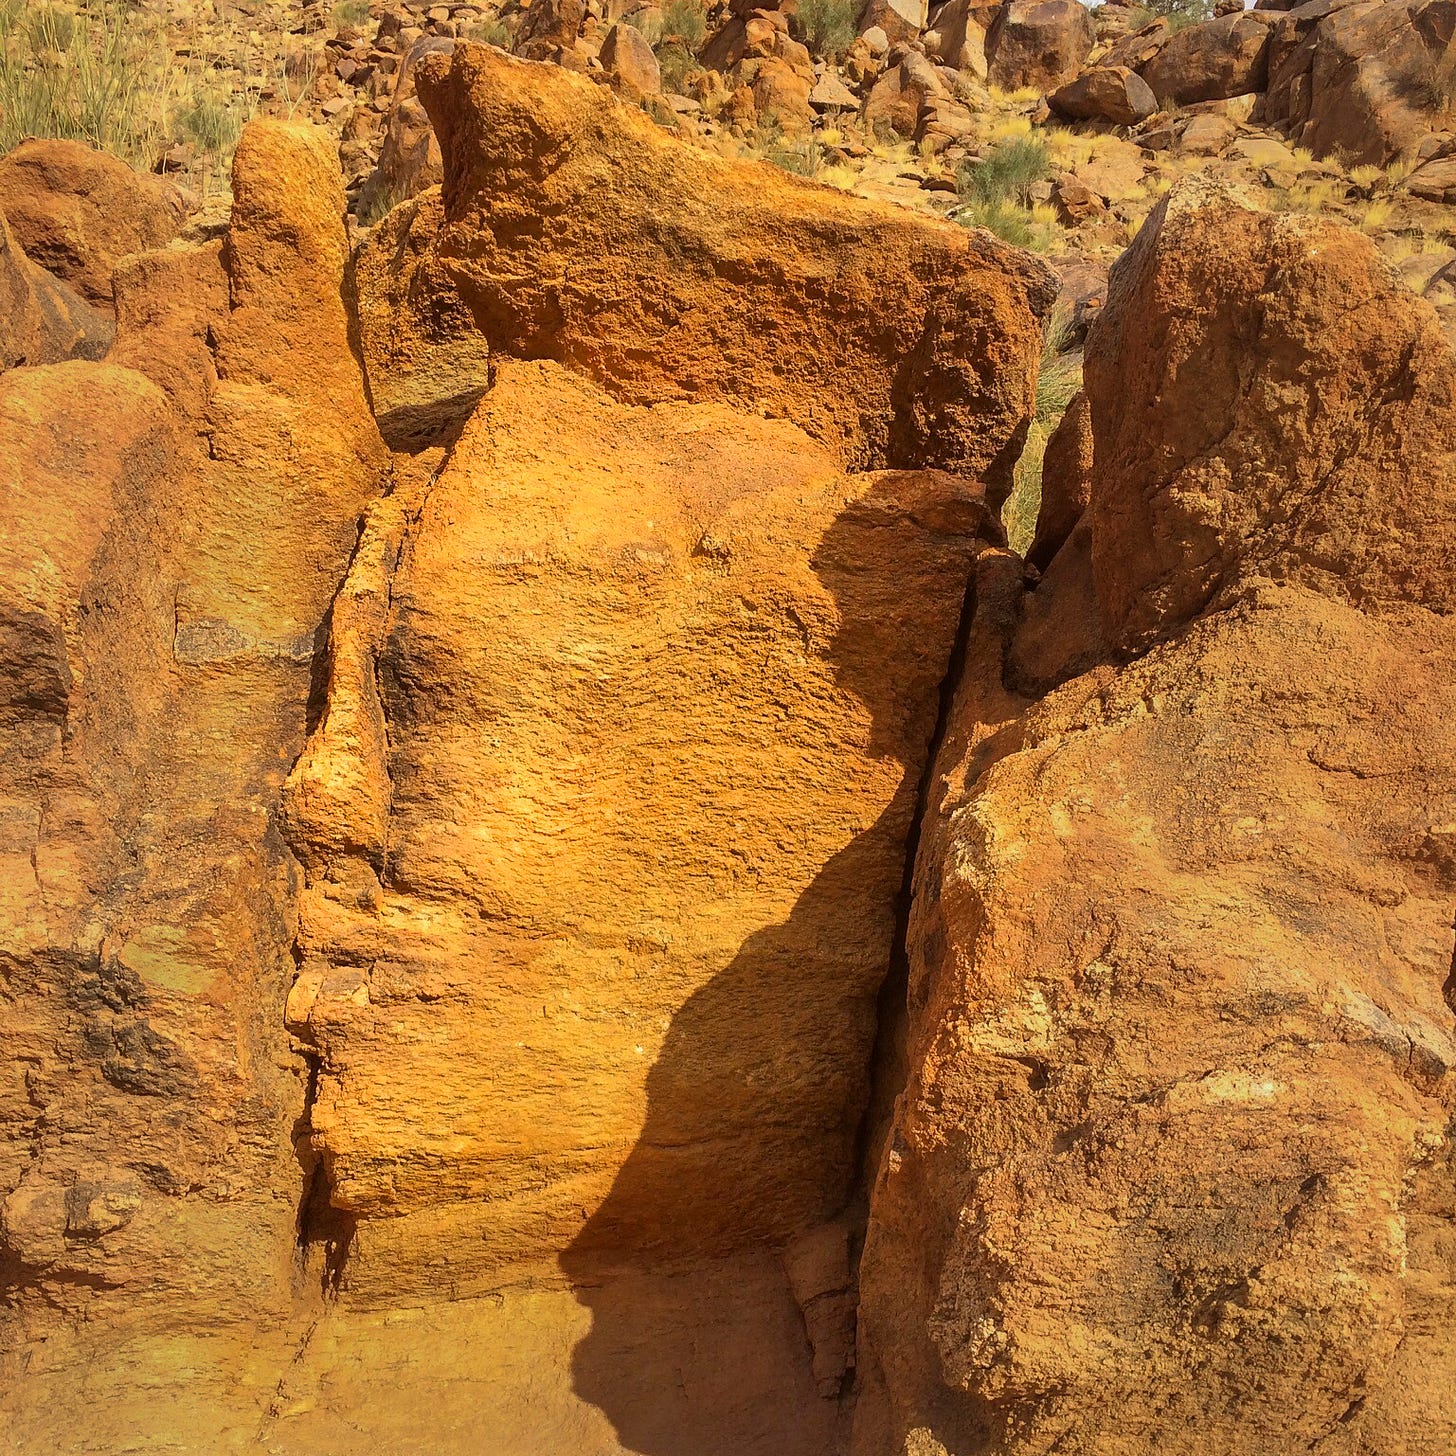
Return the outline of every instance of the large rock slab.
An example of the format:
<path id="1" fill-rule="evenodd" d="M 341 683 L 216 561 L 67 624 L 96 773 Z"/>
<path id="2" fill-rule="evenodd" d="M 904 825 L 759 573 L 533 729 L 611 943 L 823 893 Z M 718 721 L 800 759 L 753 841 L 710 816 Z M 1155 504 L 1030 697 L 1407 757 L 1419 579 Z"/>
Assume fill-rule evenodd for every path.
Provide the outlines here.
<path id="1" fill-rule="evenodd" d="M 12 236 L 4 215 L 0 211 L 0 372 L 18 366 L 58 363 L 73 358 L 98 359 L 104 355 L 113 340 L 114 324 L 102 311 L 86 303 L 77 292 L 31 261 Z"/>
<path id="2" fill-rule="evenodd" d="M 1106 656 L 1041 697 L 1006 690 L 1042 591 L 1075 583 L 1087 532 L 1079 527 L 1028 599 L 1014 558 L 982 560 L 963 683 L 931 783 L 909 931 L 909 1079 L 880 1160 L 863 1267 L 857 1451 L 1042 1453 L 1397 1452 L 1451 1448 L 1456 1180 L 1447 1137 L 1456 1093 L 1456 1012 L 1450 1003 L 1456 743 L 1451 726 L 1456 630 L 1439 582 L 1451 583 L 1450 411 L 1456 368 L 1431 311 L 1381 273 L 1363 236 L 1248 213 L 1195 187 L 1146 224 L 1094 330 L 1086 383 L 1096 436 L 1090 531 L 1101 607 L 1125 634 L 1129 596 L 1107 559 L 1126 551 L 1148 600 L 1171 609 L 1141 617 L 1140 659 L 1118 668 Z M 1158 496 L 1131 483 L 1199 449 L 1210 535 L 1163 517 Z M 1245 560 L 1210 601 L 1204 563 L 1224 524 L 1258 517 Z M 1251 441 L 1278 438 L 1291 491 L 1272 503 Z M 1164 493 L 1193 511 L 1195 488 L 1174 474 Z M 1168 543 L 1154 567 L 1138 541 Z M 1164 385 L 1156 409 L 1143 370 Z M 1391 506 L 1407 490 L 1411 520 Z"/>
<path id="3" fill-rule="evenodd" d="M 1076 76 L 1095 41 L 1095 27 L 1090 11 L 1077 0 L 1010 0 L 995 13 L 986 37 L 989 83 L 1007 90 L 1032 88 L 1049 93 Z"/>
<path id="4" fill-rule="evenodd" d="M 1054 295 L 1044 266 L 985 235 L 808 184 L 767 165 L 723 161 L 668 137 L 643 114 L 582 77 L 512 59 L 490 48 L 461 44 L 452 57 L 424 60 L 416 80 L 445 154 L 445 184 L 438 204 L 422 197 L 411 216 L 382 228 L 364 249 L 359 269 L 364 345 L 372 380 L 432 376 L 431 357 L 474 338 L 502 358 L 550 358 L 593 380 L 627 403 L 715 399 L 790 420 L 833 449 L 848 467 L 939 465 L 985 478 L 994 497 L 1006 491 L 1029 407 L 1029 365 L 1038 350 L 1040 316 Z"/>
<path id="5" fill-rule="evenodd" d="M 1263 116 L 1284 129 L 1293 144 L 1307 147 L 1320 157 L 1338 154 L 1349 163 L 1383 165 L 1413 151 L 1425 134 L 1442 128 L 1450 103 L 1450 80 L 1456 61 L 1452 46 L 1456 11 L 1450 0 L 1416 0 L 1412 3 L 1339 3 L 1335 0 L 1313 0 L 1278 17 Z"/>
<path id="6" fill-rule="evenodd" d="M 1148 87 L 1165 106 L 1178 106 L 1263 92 L 1267 83 L 1270 38 L 1277 16 L 1264 11 L 1242 11 L 1184 27 L 1167 38 L 1140 71 Z"/>
<path id="7" fill-rule="evenodd" d="M 876 1023 L 875 998 L 888 969 L 906 841 L 979 531 L 995 532 L 978 491 L 937 471 L 848 475 L 797 428 L 708 405 L 623 406 L 554 364 L 505 365 L 436 483 L 414 498 L 397 494 L 375 508 L 335 614 L 324 716 L 289 784 L 288 835 L 308 874 L 289 1020 L 321 1060 L 312 1139 L 329 1172 L 333 1205 L 357 1219 L 347 1279 L 356 1299 L 431 1285 L 443 1259 L 456 1289 L 498 1287 L 513 1272 L 565 1269 L 580 1280 L 602 1259 L 701 1257 L 788 1238 L 838 1214 L 849 1197 Z"/>
<path id="8" fill-rule="evenodd" d="M 1074 80 L 1057 89 L 1048 99 L 1051 109 L 1060 116 L 1075 120 L 1097 120 L 1128 126 L 1151 115 L 1157 108 L 1157 98 L 1142 77 L 1128 68 L 1100 65 L 1088 69 Z"/>

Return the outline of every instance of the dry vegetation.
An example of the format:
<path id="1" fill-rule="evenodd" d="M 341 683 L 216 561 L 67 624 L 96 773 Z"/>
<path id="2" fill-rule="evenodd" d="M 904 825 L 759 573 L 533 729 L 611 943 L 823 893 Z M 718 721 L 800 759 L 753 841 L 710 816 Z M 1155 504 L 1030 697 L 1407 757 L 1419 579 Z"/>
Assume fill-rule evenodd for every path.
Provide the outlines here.
<path id="1" fill-rule="evenodd" d="M 312 80 L 317 48 L 292 35 L 290 10 L 280 4 L 251 19 L 218 14 L 206 28 L 195 18 L 182 21 L 124 0 L 78 0 L 72 4 L 37 4 L 30 0 L 0 0 L 0 154 L 28 137 L 74 139 L 119 156 L 144 170 L 163 165 L 203 194 L 225 187 L 232 152 L 247 120 L 255 113 L 292 114 Z M 367 12 L 367 0 L 344 0 L 345 5 Z"/>
<path id="2" fill-rule="evenodd" d="M 1081 385 L 1081 354 L 1067 352 L 1068 319 L 1058 311 L 1049 319 L 1044 330 L 1034 416 L 1029 426 L 1025 448 L 1016 468 L 1012 493 L 1003 508 L 1002 518 L 1012 550 L 1024 555 L 1032 543 L 1041 498 L 1043 461 L 1049 439 Z"/>

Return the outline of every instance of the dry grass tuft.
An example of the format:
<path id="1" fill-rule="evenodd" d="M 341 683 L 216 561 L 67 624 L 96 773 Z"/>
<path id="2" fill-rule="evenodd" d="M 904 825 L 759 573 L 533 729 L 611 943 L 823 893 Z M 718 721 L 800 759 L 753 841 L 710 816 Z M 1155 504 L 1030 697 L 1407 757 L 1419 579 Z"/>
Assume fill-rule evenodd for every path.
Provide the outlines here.
<path id="1" fill-rule="evenodd" d="M 1069 321 L 1060 311 L 1050 317 L 1044 330 L 1034 415 L 1028 429 L 1026 444 L 1015 471 L 1013 489 L 1003 509 L 1002 518 L 1011 548 L 1023 556 L 1031 545 L 1040 506 L 1044 455 L 1050 437 L 1082 383 L 1081 354 L 1064 353 Z"/>

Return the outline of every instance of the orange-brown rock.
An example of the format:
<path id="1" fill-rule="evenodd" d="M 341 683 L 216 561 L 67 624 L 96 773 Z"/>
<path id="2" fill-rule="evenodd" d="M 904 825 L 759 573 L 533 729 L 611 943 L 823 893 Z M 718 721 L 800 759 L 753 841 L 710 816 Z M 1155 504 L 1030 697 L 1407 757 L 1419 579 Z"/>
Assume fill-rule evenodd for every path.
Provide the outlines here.
<path id="1" fill-rule="evenodd" d="M 442 200 L 424 199 L 369 240 L 359 267 L 363 341 L 376 399 L 390 396 L 400 375 L 449 380 L 429 362 L 442 349 L 484 341 L 499 358 L 554 358 L 630 403 L 715 399 L 790 420 L 835 450 L 847 467 L 936 465 L 983 477 L 993 498 L 1004 495 L 1031 403 L 1028 379 L 1052 289 L 1045 267 L 988 236 L 811 185 L 765 165 L 725 162 L 668 137 L 645 116 L 587 80 L 469 44 L 422 64 L 417 82 L 446 154 Z"/>
<path id="2" fill-rule="evenodd" d="M 1054 92 L 1048 99 L 1051 109 L 1059 115 L 1074 120 L 1100 120 L 1119 125 L 1131 125 L 1151 115 L 1157 108 L 1157 100 L 1148 84 L 1135 72 L 1125 67 L 1115 67 L 1102 64 L 1089 69 Z"/>
<path id="3" fill-rule="evenodd" d="M 18 366 L 56 363 L 75 358 L 97 359 L 103 356 L 110 345 L 115 329 L 109 318 L 44 269 L 32 263 L 14 239 L 0 211 L 0 372 Z"/>
<path id="4" fill-rule="evenodd" d="M 849 1198 L 881 984 L 888 969 L 905 845 L 973 551 L 989 518 L 976 491 L 938 471 L 848 475 L 798 429 L 710 404 L 625 407 L 554 364 L 506 365 L 434 484 L 376 506 L 337 609 L 323 717 L 288 787 L 288 834 L 308 873 L 288 1018 L 321 1058 L 313 1127 L 337 1206 L 358 1218 L 349 1273 L 356 1297 L 427 1286 L 443 1257 L 456 1290 L 489 1289 L 528 1269 L 585 1277 L 605 1259 L 714 1257 L 801 1234 L 838 1214 Z"/>
<path id="5" fill-rule="evenodd" d="M 1456 371 L 1429 309 L 1400 294 L 1360 235 L 1248 213 L 1196 185 L 1148 222 L 1093 333 L 1087 381 L 1097 448 L 1090 524 L 1101 595 L 1107 560 L 1126 548 L 1151 602 L 1135 663 L 1095 665 L 1038 698 L 1005 689 L 1027 616 L 1015 558 L 983 557 L 966 670 L 930 786 L 909 929 L 909 1078 L 880 1160 L 862 1272 L 856 1451 L 1015 1456 L 1159 1451 L 1181 1456 L 1409 1453 L 1453 1447 L 1456 1183 L 1448 1136 L 1456 1100 L 1456 1009 L 1449 1003 L 1454 879 L 1447 847 L 1456 800 L 1452 615 L 1430 586 L 1447 573 L 1453 495 L 1447 420 Z M 1139 543 L 1185 529 L 1161 513 L 1168 498 L 1217 527 L 1257 516 L 1244 559 L 1210 600 L 1201 542 L 1151 561 Z M 1272 510 L 1248 441 L 1277 438 L 1291 492 Z M 1176 483 L 1179 453 L 1197 438 L 1205 496 Z M 1127 493 L 1156 460 L 1163 492 Z M 1417 515 L 1404 521 L 1381 494 L 1399 488 Z M 1156 369 L 1168 391 L 1155 411 L 1144 380 Z M 1079 549 L 1080 527 L 1053 563 L 1050 582 Z M 1125 634 L 1127 598 L 1109 577 Z"/>
<path id="6" fill-rule="evenodd" d="M 1339 3 L 1335 0 L 1312 0 L 1277 18 L 1270 54 L 1268 91 L 1261 114 L 1281 127 L 1294 142 L 1322 157 L 1339 154 L 1349 163 L 1386 164 L 1399 156 L 1412 154 L 1424 135 L 1438 128 L 1449 113 L 1456 11 L 1450 0 L 1411 0 L 1407 3 Z"/>
<path id="7" fill-rule="evenodd" d="M 1263 91 L 1267 85 L 1270 38 L 1277 17 L 1267 12 L 1239 10 L 1236 14 L 1224 15 L 1182 28 L 1161 44 L 1153 58 L 1142 66 L 1142 78 L 1162 105 L 1173 106 L 1223 99 Z"/>
<path id="8" fill-rule="evenodd" d="M 1130 651 L 1163 634 L 1251 575 L 1300 580 L 1364 606 L 1405 599 L 1442 613 L 1456 608 L 1456 580 L 1442 562 L 1456 544 L 1456 525 L 1435 482 L 1456 482 L 1456 403 L 1443 334 L 1429 307 L 1400 287 L 1369 242 L 1331 222 L 1245 211 L 1212 182 L 1196 177 L 1164 201 L 1110 276 L 1107 304 L 1087 340 L 1086 383 L 1096 441 L 1094 552 L 1098 591 L 1113 638 Z M 1371 423 L 1372 401 L 1383 401 L 1378 429 Z"/>
<path id="9" fill-rule="evenodd" d="M 439 52 L 448 54 L 455 42 L 450 38 L 430 35 L 414 43 L 400 65 L 386 117 L 377 165 L 364 182 L 358 201 L 358 213 L 361 218 L 376 217 L 401 202 L 440 182 L 444 167 L 439 146 L 426 114 L 414 91 L 414 69 L 423 56 Z"/>
<path id="10" fill-rule="evenodd" d="M 29 258 L 69 284 L 94 305 L 109 306 L 112 297 L 111 274 L 121 256 L 162 246 L 179 232 L 186 214 L 182 193 L 168 180 L 137 173 L 117 158 L 68 140 L 24 141 L 0 159 L 0 211 L 6 215 L 16 239 Z"/>
<path id="11" fill-rule="evenodd" d="M 875 83 L 866 100 L 864 115 L 866 125 L 875 133 L 891 132 L 903 138 L 913 137 L 918 130 L 922 111 L 936 101 L 949 99 L 951 91 L 939 71 L 920 53 L 911 50 L 900 63 L 886 70 Z"/>
<path id="12" fill-rule="evenodd" d="M 630 100 L 639 102 L 661 91 L 661 76 L 659 63 L 651 46 L 638 29 L 619 21 L 607 34 L 600 53 L 601 63 L 619 94 Z"/>
<path id="13" fill-rule="evenodd" d="M 1036 88 L 1049 93 L 1074 77 L 1094 44 L 1095 32 L 1090 11 L 1077 0 L 1009 0 L 995 14 L 986 37 L 986 52 L 989 63 L 988 74 L 991 84 L 1009 90 Z"/>
<path id="14" fill-rule="evenodd" d="M 1081 520 L 1091 498 L 1094 464 L 1094 445 L 1090 409 L 1085 391 L 1077 392 L 1047 442 L 1042 465 L 1042 489 L 1033 542 L 1027 554 L 1028 563 L 1043 573 Z"/>
<path id="15" fill-rule="evenodd" d="M 101 1370 L 130 1337 L 166 1339 L 198 1361 L 208 1338 L 232 1320 L 279 1330 L 292 1304 L 305 1174 L 294 1153 L 293 1130 L 306 1104 L 303 1066 L 290 1053 L 281 1018 L 291 963 L 293 866 L 275 826 L 277 794 L 304 740 L 316 640 L 385 463 L 351 352 L 343 303 L 344 202 L 329 140 L 308 128 L 253 122 L 236 151 L 232 226 L 225 244 L 140 255 L 119 270 L 120 333 L 112 360 L 15 369 L 0 377 L 0 484 L 4 702 L 0 742 L 5 764 L 0 981 L 7 1035 L 0 1066 L 0 1268 L 6 1428 L 25 1449 L 105 1449 L 110 1437 L 75 1436 L 75 1405 L 49 1412 L 46 1379 L 77 1382 L 86 1369 L 110 1391 L 127 1379 Z M 84 1344 L 91 1323 L 108 1330 L 104 1351 Z"/>

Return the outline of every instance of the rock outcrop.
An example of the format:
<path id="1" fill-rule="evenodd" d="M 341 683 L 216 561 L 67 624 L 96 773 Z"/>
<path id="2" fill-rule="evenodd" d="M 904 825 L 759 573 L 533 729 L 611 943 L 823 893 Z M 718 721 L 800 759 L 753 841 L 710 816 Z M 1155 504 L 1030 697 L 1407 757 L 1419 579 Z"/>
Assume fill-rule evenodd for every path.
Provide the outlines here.
<path id="1" fill-rule="evenodd" d="M 1142 66 L 1142 78 L 1162 104 L 1174 106 L 1225 99 L 1263 91 L 1267 85 L 1270 38 L 1276 17 L 1264 11 L 1241 11 L 1182 28 L 1161 44 L 1152 59 Z"/>
<path id="2" fill-rule="evenodd" d="M 272 818 L 285 774 L 304 742 L 315 642 L 385 464 L 350 347 L 343 303 L 344 203 L 329 143 L 310 129 L 254 122 L 238 147 L 229 243 L 139 255 L 116 273 L 121 329 L 111 360 L 14 369 L 0 378 L 4 704 L 4 957 L 0 967 L 7 1031 L 0 1095 L 0 1270 L 8 1295 L 2 1350 L 53 1328 L 57 1313 L 101 1305 L 133 1331 L 167 1329 L 178 1341 L 231 1320 L 274 1320 L 289 1307 L 304 1176 L 291 1133 L 305 1099 L 281 1020 L 290 967 L 292 866 Z M 47 1369 L 79 1357 L 57 1338 Z"/>
<path id="3" fill-rule="evenodd" d="M 1048 99 L 1051 109 L 1059 115 L 1072 120 L 1099 120 L 1118 125 L 1132 125 L 1153 114 L 1157 107 L 1157 99 L 1145 80 L 1127 68 L 1102 65 L 1091 68 L 1055 91 Z"/>
<path id="4" fill-rule="evenodd" d="M 436 481 L 412 499 L 395 495 L 375 509 L 336 614 L 324 717 L 289 784 L 288 836 L 308 871 L 289 1021 L 320 1055 L 313 1139 L 329 1170 L 333 1202 L 356 1217 L 350 1287 L 375 1295 L 428 1281 L 443 1256 L 456 1289 L 497 1287 L 508 1270 L 556 1265 L 580 1278 L 596 1258 L 713 1256 L 799 1234 L 836 1215 L 848 1200 L 881 984 L 887 972 L 906 842 L 972 556 L 989 521 L 979 493 L 935 471 L 848 476 L 798 429 L 708 405 L 623 406 L 554 364 L 506 365 Z"/>
<path id="5" fill-rule="evenodd" d="M 1134 651 L 1200 613 L 1216 595 L 1253 576 L 1302 581 L 1366 607 L 1406 600 L 1442 614 L 1456 608 L 1456 581 L 1442 563 L 1456 541 L 1445 485 L 1456 479 L 1452 445 L 1456 416 L 1446 343 L 1427 306 L 1394 284 L 1386 266 L 1365 240 L 1331 223 L 1238 210 L 1210 182 L 1195 177 L 1164 203 L 1116 268 L 1103 316 L 1088 338 L 1086 373 L 1097 455 L 1093 518 L 1098 595 L 1115 641 Z M 1385 402 L 1373 420 L 1371 400 Z"/>
<path id="6" fill-rule="evenodd" d="M 0 372 L 25 364 L 34 365 L 56 363 L 75 358 L 98 359 L 106 353 L 115 332 L 111 320 L 44 269 L 33 264 L 13 238 L 4 215 L 0 211 Z"/>
<path id="7" fill-rule="evenodd" d="M 1077 0 L 1010 0 L 996 10 L 986 35 L 989 81 L 1009 91 L 1028 87 L 1050 92 L 1075 76 L 1095 42 L 1095 30 L 1089 10 Z"/>
<path id="8" fill-rule="evenodd" d="M 1279 18 L 1263 116 L 1286 129 L 1293 142 L 1323 156 L 1338 152 L 1352 162 L 1381 165 L 1412 151 L 1443 111 L 1449 113 L 1456 67 L 1456 10 L 1448 0 L 1416 0 L 1412 3 L 1338 3 L 1334 0 L 1310 0 Z"/>
<path id="9" fill-rule="evenodd" d="M 130 1449 L 543 1456 L 1422 1456 L 1456 1449 L 1456 737 L 1456 371 L 1452 261 L 1393 232 L 1435 228 L 1456 187 L 1452 0 L 1217 0 L 1213 20 L 1179 29 L 1122 3 L 872 0 L 850 33 L 808 6 L 729 0 L 698 34 L 690 11 L 591 0 L 415 7 L 322 40 L 309 100 L 343 135 L 256 121 L 237 147 L 231 211 L 180 225 L 172 184 L 66 145 L 27 144 L 0 167 L 0 367 L 0 1448 L 88 1456 Z M 1042 235 L 1075 227 L 1083 255 L 1046 265 L 937 211 Z M 1025 561 L 1008 550 L 1001 512 L 1024 539 L 1034 407 L 1041 504 Z M 791 167 L 824 163 L 835 189 L 730 157 L 749 145 Z M 1188 167 L 1242 175 L 1277 215 L 1214 180 L 1170 181 Z M 1048 439 L 1041 426 L 1082 351 L 1082 385 Z M 1313 158 L 1301 149 L 1409 163 L 1395 175 Z M 1363 233 L 1304 215 L 1327 201 Z"/>
<path id="10" fill-rule="evenodd" d="M 1157 211 L 1115 275 L 1090 343 L 1087 388 L 1096 442 L 1089 530 L 1072 534 L 1042 586 L 1070 578 L 1089 545 L 1115 648 L 1143 653 L 1127 667 L 1104 660 L 1037 698 L 1004 689 L 1029 624 L 1014 558 L 983 557 L 965 673 L 932 781 L 909 929 L 909 1080 L 879 1163 L 862 1274 L 858 1452 L 957 1452 L 1403 1452 L 1451 1446 L 1456 1188 L 1447 1137 L 1453 1108 L 1452 881 L 1445 849 L 1456 793 L 1449 719 L 1456 638 L 1446 592 L 1456 366 L 1429 308 L 1402 294 L 1362 238 L 1315 223 L 1246 212 L 1213 190 L 1193 188 Z M 1290 492 L 1272 497 L 1251 441 L 1275 439 Z"/>
<path id="11" fill-rule="evenodd" d="M 719 161 L 666 136 L 646 116 L 585 79 L 469 44 L 421 63 L 416 81 L 445 153 L 444 191 L 391 220 L 365 248 L 359 271 L 364 346 L 376 399 L 407 398 L 415 417 L 439 408 L 453 371 L 436 366 L 441 354 L 485 344 L 494 358 L 555 359 L 629 404 L 713 399 L 789 420 L 834 450 L 847 468 L 937 466 L 984 478 L 993 502 L 1004 498 L 1030 406 L 1029 379 L 1039 347 L 1039 320 L 1054 296 L 1048 270 L 990 237 L 802 182 L 766 165 Z"/>
<path id="12" fill-rule="evenodd" d="M 24 141 L 0 159 L 0 211 L 6 215 L 14 236 L 30 259 L 73 287 L 90 303 L 107 308 L 112 300 L 111 275 L 118 261 L 128 254 L 163 246 L 179 232 L 186 211 L 176 188 L 166 179 L 139 174 L 117 158 L 71 141 Z"/>

